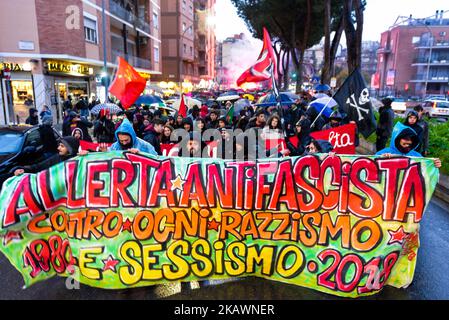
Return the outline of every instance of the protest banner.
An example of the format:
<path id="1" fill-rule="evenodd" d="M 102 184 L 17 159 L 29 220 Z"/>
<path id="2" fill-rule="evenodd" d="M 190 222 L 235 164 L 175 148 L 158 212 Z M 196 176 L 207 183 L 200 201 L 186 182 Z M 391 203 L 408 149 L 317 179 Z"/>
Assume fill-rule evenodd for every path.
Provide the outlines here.
<path id="1" fill-rule="evenodd" d="M 333 148 L 333 152 L 340 154 L 346 154 L 351 155 L 355 154 L 356 149 L 355 142 L 356 124 L 351 123 L 349 124 L 330 129 L 320 131 L 312 132 L 310 136 L 318 140 L 327 140 L 332 144 Z"/>
<path id="2" fill-rule="evenodd" d="M 91 151 L 95 152 L 97 151 L 101 151 L 102 147 L 106 149 L 112 145 L 112 143 L 97 143 L 80 140 L 80 150 Z"/>
<path id="3" fill-rule="evenodd" d="M 97 153 L 71 159 L 36 174 L 26 174 L 8 179 L 0 194 L 1 243 L 0 250 L 23 276 L 26 287 L 56 275 L 78 279 L 81 283 L 96 287 L 116 289 L 162 284 L 174 281 L 187 281 L 252 276 L 303 286 L 339 296 L 355 297 L 374 294 L 387 285 L 399 288 L 408 286 L 412 282 L 419 245 L 419 225 L 438 180 L 438 172 L 432 160 L 424 158 L 308 155 L 304 157 L 243 161 L 173 157 L 155 157 L 144 154 L 111 152 Z"/>

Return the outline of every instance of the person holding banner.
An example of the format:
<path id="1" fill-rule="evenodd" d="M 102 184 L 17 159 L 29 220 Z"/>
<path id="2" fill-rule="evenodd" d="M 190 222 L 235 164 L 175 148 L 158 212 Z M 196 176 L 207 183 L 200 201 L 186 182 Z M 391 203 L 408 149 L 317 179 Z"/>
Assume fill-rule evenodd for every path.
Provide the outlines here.
<path id="1" fill-rule="evenodd" d="M 152 145 L 144 140 L 137 137 L 132 125 L 130 121 L 126 117 L 121 124 L 117 129 L 115 133 L 116 141 L 113 145 L 109 147 L 108 151 L 128 151 L 132 153 L 136 153 L 143 152 L 148 153 L 152 155 L 157 155 L 157 153 Z"/>
<path id="2" fill-rule="evenodd" d="M 389 158 L 395 156 L 418 157 L 422 157 L 422 155 L 414 150 L 418 149 L 420 143 L 419 138 L 416 132 L 411 128 L 406 126 L 399 122 L 394 127 L 390 143 L 390 147 L 381 150 L 376 153 L 376 155 Z M 437 158 L 433 160 L 436 168 L 441 168 L 441 160 Z"/>
<path id="3" fill-rule="evenodd" d="M 343 116 L 341 114 L 338 110 L 334 110 L 336 111 L 333 111 L 329 118 L 329 122 L 325 125 L 323 126 L 322 130 L 326 130 L 330 129 L 335 128 L 341 125 L 343 120 Z"/>
<path id="4" fill-rule="evenodd" d="M 59 145 L 57 149 L 58 153 L 46 159 L 41 162 L 31 165 L 13 168 L 12 171 L 16 177 L 24 173 L 36 173 L 49 168 L 57 164 L 65 161 L 78 155 L 79 144 L 79 140 L 71 136 L 67 136 L 60 139 Z"/>
<path id="5" fill-rule="evenodd" d="M 296 134 L 288 139 L 287 146 L 290 151 L 290 156 L 299 156 L 303 155 L 306 151 L 306 147 L 309 145 L 312 140 L 310 136 L 310 129 L 311 121 L 305 117 L 297 122 L 295 126 Z"/>

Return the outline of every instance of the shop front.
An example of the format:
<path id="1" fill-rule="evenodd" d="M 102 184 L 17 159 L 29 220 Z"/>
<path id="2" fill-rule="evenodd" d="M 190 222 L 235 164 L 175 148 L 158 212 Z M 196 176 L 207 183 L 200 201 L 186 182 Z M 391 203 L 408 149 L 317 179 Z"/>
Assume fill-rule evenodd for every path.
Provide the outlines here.
<path id="1" fill-rule="evenodd" d="M 91 89 L 93 85 L 95 88 L 95 81 L 93 76 L 95 71 L 93 66 L 82 64 L 76 62 L 53 60 L 43 60 L 43 70 L 46 77 L 47 77 L 54 92 L 52 96 L 52 106 L 56 109 L 57 117 L 57 122 L 60 122 L 62 118 L 63 106 L 64 102 L 70 97 L 74 106 L 80 99 L 91 99 L 91 94 L 95 94 L 95 89 Z"/>
<path id="2" fill-rule="evenodd" d="M 35 108 L 35 95 L 33 87 L 33 77 L 31 71 L 31 66 L 29 62 L 22 62 L 24 63 L 6 61 L 4 62 L 0 62 L 0 90 L 1 94 L 0 111 L 0 124 L 14 124 L 25 123 L 26 118 L 29 116 L 29 108 Z"/>

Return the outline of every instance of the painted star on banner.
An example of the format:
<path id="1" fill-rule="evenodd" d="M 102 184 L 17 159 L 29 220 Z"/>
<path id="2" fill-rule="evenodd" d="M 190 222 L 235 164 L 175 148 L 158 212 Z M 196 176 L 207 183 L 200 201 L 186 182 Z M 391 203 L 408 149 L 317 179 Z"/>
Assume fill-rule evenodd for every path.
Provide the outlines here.
<path id="1" fill-rule="evenodd" d="M 129 232 L 132 232 L 132 223 L 129 219 L 125 219 L 127 220 L 123 223 L 122 227 L 122 231 L 126 231 L 125 230 Z"/>
<path id="2" fill-rule="evenodd" d="M 3 241 L 3 245 L 5 246 L 9 244 L 11 242 L 15 240 L 22 240 L 23 238 L 23 237 L 20 231 L 8 231 L 5 235 Z"/>
<path id="3" fill-rule="evenodd" d="M 390 239 L 388 243 L 389 245 L 394 243 L 397 242 L 401 244 L 402 244 L 404 237 L 405 239 L 406 234 L 404 231 L 402 226 L 397 230 L 396 231 L 388 230 L 388 231 L 390 235 Z"/>
<path id="4" fill-rule="evenodd" d="M 181 190 L 183 189 L 183 184 L 186 182 L 180 177 L 182 176 L 178 175 L 175 180 L 170 180 L 171 184 L 172 184 L 171 189 L 171 191 L 178 189 Z"/>
<path id="5" fill-rule="evenodd" d="M 220 225 L 220 223 L 219 223 L 214 219 L 208 222 L 208 229 L 212 229 L 218 232 L 218 228 Z"/>
<path id="6" fill-rule="evenodd" d="M 116 265 L 119 264 L 120 261 L 115 259 L 114 258 L 112 255 L 109 255 L 107 259 L 102 260 L 104 264 L 104 266 L 103 271 L 110 270 L 116 273 Z"/>

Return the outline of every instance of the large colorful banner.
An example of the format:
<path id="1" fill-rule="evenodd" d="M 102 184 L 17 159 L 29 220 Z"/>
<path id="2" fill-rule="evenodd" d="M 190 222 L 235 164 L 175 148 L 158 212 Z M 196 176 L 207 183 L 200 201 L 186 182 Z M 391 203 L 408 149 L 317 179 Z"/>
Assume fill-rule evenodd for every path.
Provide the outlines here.
<path id="1" fill-rule="evenodd" d="M 356 150 L 355 141 L 356 128 L 356 124 L 351 123 L 349 124 L 330 129 L 320 131 L 312 132 L 310 136 L 318 140 L 326 140 L 330 142 L 333 147 L 333 152 L 340 154 L 355 154 Z"/>
<path id="2" fill-rule="evenodd" d="M 26 287 L 56 275 L 71 277 L 90 286 L 113 289 L 153 285 L 170 282 L 254 276 L 302 286 L 341 296 L 353 297 L 374 294 L 387 284 L 399 288 L 408 286 L 412 282 L 419 245 L 419 225 L 438 179 L 438 172 L 431 159 L 312 155 L 304 157 L 242 161 L 174 157 L 170 158 L 119 152 L 91 154 L 69 160 L 37 174 L 26 174 L 7 180 L 0 194 L 1 243 L 0 250 L 23 276 Z"/>

